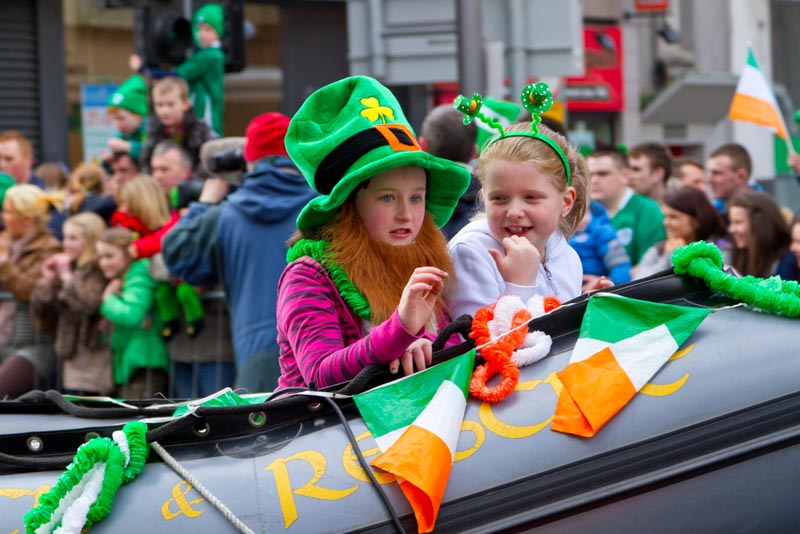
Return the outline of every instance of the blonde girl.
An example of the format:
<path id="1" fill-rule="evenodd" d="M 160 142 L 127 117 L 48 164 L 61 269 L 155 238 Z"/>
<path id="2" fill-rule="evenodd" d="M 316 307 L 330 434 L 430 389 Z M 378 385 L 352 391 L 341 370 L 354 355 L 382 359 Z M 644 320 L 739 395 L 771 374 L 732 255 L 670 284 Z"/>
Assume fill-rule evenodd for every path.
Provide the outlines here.
<path id="1" fill-rule="evenodd" d="M 167 349 L 160 335 L 160 319 L 155 310 L 155 294 L 159 284 L 149 274 L 149 259 L 136 259 L 127 252 L 133 240 L 133 232 L 124 228 L 110 228 L 103 233 L 96 244 L 99 266 L 108 283 L 103 291 L 100 314 L 115 325 L 111 340 L 114 381 L 119 396 L 130 399 L 153 397 L 157 392 L 166 392 L 169 361 Z"/>
<path id="2" fill-rule="evenodd" d="M 162 237 L 178 222 L 180 217 L 177 211 L 171 212 L 166 197 L 157 182 L 149 175 L 139 175 L 122 185 L 116 195 L 118 209 L 112 217 L 112 226 L 123 226 L 137 233 L 140 237 L 134 240 L 129 249 L 129 254 L 135 258 L 149 258 L 160 254 Z M 199 297 L 195 289 L 190 285 L 180 282 L 174 285 L 168 273 L 156 274 L 165 285 L 159 286 L 158 301 L 159 312 L 163 320 L 163 337 L 168 341 L 177 333 L 180 322 L 179 317 L 182 309 L 185 315 L 187 335 L 192 338 L 197 337 L 205 327 L 204 315 Z M 153 261 L 161 265 L 160 257 Z"/>
<path id="3" fill-rule="evenodd" d="M 496 301 L 500 295 L 515 294 L 525 301 L 534 295 L 554 295 L 564 302 L 581 294 L 582 268 L 580 258 L 567 241 L 583 218 L 587 203 L 588 172 L 583 158 L 562 136 L 541 125 L 535 133 L 530 122 L 514 124 L 487 143 L 482 152 L 475 170 L 482 185 L 481 197 L 486 210 L 457 234 L 449 243 L 448 249 L 453 259 L 457 284 L 448 302 L 454 317 L 463 314 L 472 315 L 480 308 Z M 598 284 L 605 286 L 611 283 L 602 278 Z"/>
<path id="4" fill-rule="evenodd" d="M 111 219 L 111 226 L 122 226 L 136 233 L 139 237 L 132 242 L 131 254 L 135 257 L 150 257 L 161 251 L 160 244 L 161 238 L 177 221 L 179 217 L 176 212 L 171 213 L 166 197 L 157 182 L 151 176 L 141 174 L 123 183 L 115 194 L 115 199 L 118 207 Z"/>
<path id="5" fill-rule="evenodd" d="M 100 215 L 90 212 L 84 212 L 71 217 L 64 222 L 64 252 L 52 255 L 42 263 L 42 277 L 35 289 L 31 301 L 32 311 L 38 316 L 55 315 L 57 319 L 55 351 L 60 363 L 62 388 L 67 393 L 85 395 L 106 395 L 112 392 L 111 357 L 110 350 L 104 343 L 99 309 L 103 292 L 107 282 L 97 262 L 96 243 L 106 226 Z"/>
<path id="6" fill-rule="evenodd" d="M 55 316 L 48 315 L 32 318 L 29 312 L 30 297 L 42 274 L 42 264 L 47 258 L 61 250 L 61 245 L 46 227 L 51 211 L 59 207 L 63 197 L 57 193 L 46 192 L 34 185 L 24 184 L 11 186 L 6 192 L 2 208 L 2 218 L 5 230 L 0 238 L 0 286 L 13 296 L 0 302 L 0 398 L 20 395 L 35 386 L 51 386 L 54 377 L 55 359 L 52 345 L 55 331 Z"/>

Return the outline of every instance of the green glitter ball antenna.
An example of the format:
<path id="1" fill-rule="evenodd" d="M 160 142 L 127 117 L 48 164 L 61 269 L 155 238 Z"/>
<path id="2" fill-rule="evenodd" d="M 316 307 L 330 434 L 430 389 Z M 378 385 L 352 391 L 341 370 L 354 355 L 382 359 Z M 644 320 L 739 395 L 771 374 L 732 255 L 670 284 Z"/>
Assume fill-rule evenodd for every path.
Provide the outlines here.
<path id="1" fill-rule="evenodd" d="M 501 122 L 495 118 L 486 115 L 481 112 L 483 102 L 483 98 L 479 93 L 474 93 L 470 99 L 462 95 L 458 95 L 454 101 L 453 107 L 464 114 L 463 124 L 468 125 L 473 122 L 475 118 L 479 118 L 485 123 L 491 127 L 498 130 L 501 134 L 505 133 Z"/>
<path id="2" fill-rule="evenodd" d="M 524 108 L 531 113 L 532 131 L 539 134 L 538 126 L 541 122 L 541 115 L 550 109 L 553 104 L 553 98 L 549 86 L 543 82 L 538 82 L 526 86 L 521 93 L 521 102 Z"/>
<path id="3" fill-rule="evenodd" d="M 522 106 L 531 113 L 531 129 L 527 131 L 512 131 L 507 133 L 498 119 L 485 115 L 480 111 L 483 104 L 483 97 L 476 92 L 469 98 L 459 94 L 453 102 L 454 108 L 464 114 L 463 122 L 466 126 L 478 118 L 491 128 L 496 130 L 500 133 L 489 140 L 484 144 L 483 151 L 498 140 L 513 137 L 529 137 L 537 139 L 551 147 L 558 156 L 563 164 L 567 185 L 571 185 L 571 173 L 569 160 L 559 144 L 547 135 L 539 132 L 538 126 L 541 122 L 541 115 L 550 109 L 553 104 L 553 98 L 548 85 L 544 81 L 526 85 L 520 94 Z"/>

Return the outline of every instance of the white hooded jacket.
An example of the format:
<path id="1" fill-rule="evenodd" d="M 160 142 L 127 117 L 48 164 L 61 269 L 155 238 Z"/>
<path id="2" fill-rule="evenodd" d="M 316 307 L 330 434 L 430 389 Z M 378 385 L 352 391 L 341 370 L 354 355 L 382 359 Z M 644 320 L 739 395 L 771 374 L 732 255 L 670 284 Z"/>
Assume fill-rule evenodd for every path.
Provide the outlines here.
<path id="1" fill-rule="evenodd" d="M 459 231 L 448 244 L 448 250 L 453 260 L 456 282 L 450 293 L 448 304 L 451 316 L 455 318 L 463 314 L 473 315 L 479 308 L 495 302 L 502 295 L 516 295 L 524 301 L 537 294 L 543 296 L 554 295 L 563 303 L 580 296 L 583 272 L 580 258 L 564 237 L 555 231 L 546 242 L 546 255 L 538 272 L 535 286 L 523 286 L 505 282 L 488 250 L 493 248 L 503 253 L 503 246 L 490 233 L 486 218 L 473 221 Z"/>

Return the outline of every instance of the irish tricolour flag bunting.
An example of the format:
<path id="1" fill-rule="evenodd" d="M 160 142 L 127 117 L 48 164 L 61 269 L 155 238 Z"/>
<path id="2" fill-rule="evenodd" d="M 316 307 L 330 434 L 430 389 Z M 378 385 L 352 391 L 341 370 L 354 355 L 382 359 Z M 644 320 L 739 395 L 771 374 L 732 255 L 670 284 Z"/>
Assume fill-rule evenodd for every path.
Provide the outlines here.
<path id="1" fill-rule="evenodd" d="M 366 425 L 372 434 L 382 454 L 375 458 L 370 464 L 394 475 L 413 509 L 417 520 L 419 532 L 432 532 L 451 471 L 464 414 L 475 355 L 475 350 L 424 371 L 355 396 L 354 400 Z"/>
<path id="2" fill-rule="evenodd" d="M 759 67 L 752 49 L 748 46 L 748 54 L 747 61 L 741 74 L 729 111 L 729 119 L 758 124 L 769 128 L 786 141 L 791 150 L 791 144 L 787 127 L 768 81 Z"/>
<path id="3" fill-rule="evenodd" d="M 589 300 L 578 338 L 573 350 L 569 365 L 557 374 L 563 385 L 551 428 L 557 431 L 590 438 L 623 407 L 655 374 L 708 315 L 711 310 L 648 302 L 609 294 L 597 294 Z"/>

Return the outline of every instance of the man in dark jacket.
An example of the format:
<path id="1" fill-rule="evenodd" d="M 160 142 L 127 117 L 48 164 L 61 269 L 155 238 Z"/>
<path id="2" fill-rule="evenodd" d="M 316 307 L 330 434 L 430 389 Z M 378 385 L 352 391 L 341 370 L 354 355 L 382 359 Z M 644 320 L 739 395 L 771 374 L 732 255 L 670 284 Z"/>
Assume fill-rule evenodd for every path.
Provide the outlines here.
<path id="1" fill-rule="evenodd" d="M 424 119 L 419 140 L 422 149 L 435 156 L 447 159 L 458 163 L 466 167 L 472 172 L 470 162 L 477 157 L 476 139 L 478 130 L 474 122 L 466 126 L 463 123 L 463 114 L 456 109 L 450 104 L 443 104 L 432 109 Z M 477 198 L 482 185 L 473 173 L 469 188 L 460 199 L 449 221 L 441 230 L 449 240 L 480 210 Z"/>
<path id="2" fill-rule="evenodd" d="M 204 186 L 199 201 L 190 205 L 189 211 L 163 239 L 162 250 L 166 266 L 176 276 L 193 285 L 210 286 L 222 282 L 229 307 L 236 360 L 237 385 L 252 392 L 271 391 L 276 387 L 279 375 L 276 321 L 276 302 L 278 281 L 285 266 L 286 242 L 295 230 L 295 219 L 304 205 L 316 195 L 287 155 L 283 141 L 290 119 L 278 113 L 268 113 L 253 119 L 247 129 L 244 157 L 252 166 L 239 188 L 220 203 L 228 191 L 227 181 L 209 178 Z"/>

